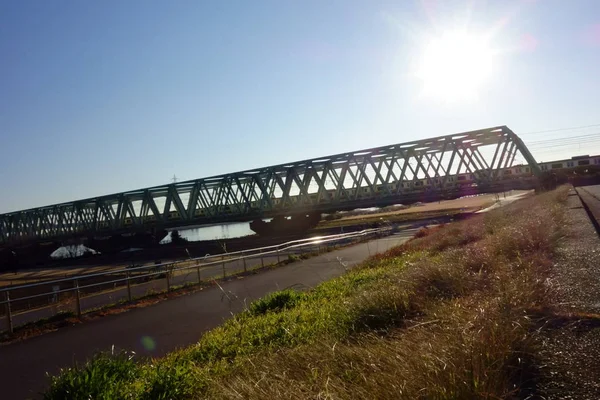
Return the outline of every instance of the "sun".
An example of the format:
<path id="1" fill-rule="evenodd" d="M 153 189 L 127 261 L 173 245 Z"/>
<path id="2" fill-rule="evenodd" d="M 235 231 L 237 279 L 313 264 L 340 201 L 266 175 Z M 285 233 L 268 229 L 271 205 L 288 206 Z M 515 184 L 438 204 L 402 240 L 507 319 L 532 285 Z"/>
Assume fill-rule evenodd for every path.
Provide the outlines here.
<path id="1" fill-rule="evenodd" d="M 427 38 L 424 42 L 421 53 L 417 59 L 414 74 L 422 83 L 423 96 L 430 97 L 450 103 L 455 103 L 460 101 L 477 99 L 481 94 L 482 89 L 492 73 L 494 61 L 494 52 L 486 36 L 473 34 L 463 30 L 443 31 L 439 36 Z"/>

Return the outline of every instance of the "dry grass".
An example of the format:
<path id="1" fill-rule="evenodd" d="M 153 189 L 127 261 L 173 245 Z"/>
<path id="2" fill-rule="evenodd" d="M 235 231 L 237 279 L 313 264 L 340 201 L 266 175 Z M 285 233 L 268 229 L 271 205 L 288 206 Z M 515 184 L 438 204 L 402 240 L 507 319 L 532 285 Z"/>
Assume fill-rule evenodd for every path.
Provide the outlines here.
<path id="1" fill-rule="evenodd" d="M 356 335 L 345 341 L 325 341 L 247 358 L 241 365 L 214 385 L 206 398 L 295 398 L 377 399 L 418 398 L 455 399 L 524 397 L 535 389 L 535 370 L 534 323 L 531 310 L 549 305 L 549 289 L 544 281 L 553 252 L 561 236 L 563 202 L 566 194 L 561 192 L 525 201 L 508 208 L 455 225 L 426 230 L 420 237 L 371 261 L 367 269 L 412 252 L 427 249 L 430 256 L 406 267 L 387 288 L 370 295 L 374 315 L 385 316 L 403 293 L 420 316 L 396 325 L 384 335 L 369 333 Z M 403 310 L 394 313 L 399 319 L 408 314 Z"/>
<path id="2" fill-rule="evenodd" d="M 523 398 L 535 391 L 536 378 L 534 337 L 542 314 L 547 315 L 552 293 L 546 282 L 549 265 L 562 236 L 566 189 L 516 202 L 502 209 L 455 224 L 429 230 L 409 243 L 372 258 L 356 269 L 307 293 L 284 292 L 269 296 L 202 337 L 199 344 L 138 367 L 135 377 L 113 382 L 121 398 L 174 399 L 200 398 L 287 399 L 321 398 L 326 399 L 474 399 Z M 72 391 L 71 385 L 96 366 L 92 363 L 56 377 L 46 398 L 53 399 Z"/>
<path id="3" fill-rule="evenodd" d="M 364 212 L 358 215 L 344 215 L 341 219 L 345 221 L 358 220 L 371 217 L 376 218 L 389 218 L 398 215 L 421 213 L 438 212 L 442 211 L 446 212 L 459 211 L 473 211 L 488 207 L 494 204 L 496 200 L 496 194 L 484 194 L 480 195 L 464 197 L 456 199 L 430 202 L 418 205 L 414 205 L 407 208 L 400 208 L 396 210 L 387 211 L 385 208 L 377 212 Z M 523 193 L 521 190 L 514 193 Z M 512 191 L 508 194 L 514 194 Z M 386 208 L 395 208 L 392 206 Z"/>

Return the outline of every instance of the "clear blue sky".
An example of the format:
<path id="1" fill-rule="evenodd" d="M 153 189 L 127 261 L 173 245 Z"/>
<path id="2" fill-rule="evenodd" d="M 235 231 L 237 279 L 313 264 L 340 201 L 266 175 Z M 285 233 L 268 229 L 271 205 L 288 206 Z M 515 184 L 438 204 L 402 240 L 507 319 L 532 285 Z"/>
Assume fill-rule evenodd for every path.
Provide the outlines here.
<path id="1" fill-rule="evenodd" d="M 526 132 L 600 124 L 600 4 L 597 0 L 441 1 L 280 1 L 116 1 L 0 0 L 0 213 L 15 210 L 166 183 L 175 175 L 182 180 L 496 125 L 507 125 L 529 142 L 600 132 L 600 127 L 530 135 Z M 411 69 L 429 36 L 466 25 L 470 36 L 485 35 L 494 51 L 493 69 L 472 98 L 454 102 L 422 94 L 422 84 Z M 596 144 L 546 150 L 535 155 L 542 160 L 600 151 Z"/>

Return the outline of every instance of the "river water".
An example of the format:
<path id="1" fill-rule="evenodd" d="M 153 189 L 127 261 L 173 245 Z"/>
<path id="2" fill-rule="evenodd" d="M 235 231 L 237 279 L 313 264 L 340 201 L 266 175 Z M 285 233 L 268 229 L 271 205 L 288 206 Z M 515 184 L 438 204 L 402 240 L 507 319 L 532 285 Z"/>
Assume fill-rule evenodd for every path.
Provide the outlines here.
<path id="1" fill-rule="evenodd" d="M 237 238 L 255 234 L 249 227 L 249 222 L 233 222 L 233 223 L 210 225 L 188 228 L 182 228 L 178 230 L 182 238 L 192 241 L 215 240 Z M 171 242 L 170 232 L 160 243 L 162 244 Z"/>

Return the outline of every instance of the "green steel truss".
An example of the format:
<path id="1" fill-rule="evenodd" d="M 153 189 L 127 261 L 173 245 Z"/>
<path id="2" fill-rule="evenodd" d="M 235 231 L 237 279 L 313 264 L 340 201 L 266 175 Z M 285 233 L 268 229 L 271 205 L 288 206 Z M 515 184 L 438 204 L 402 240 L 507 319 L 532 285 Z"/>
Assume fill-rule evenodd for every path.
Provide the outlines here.
<path id="1" fill-rule="evenodd" d="M 242 221 L 257 218 L 313 211 L 324 212 L 376 204 L 381 198 L 392 205 L 421 192 L 452 190 L 457 188 L 461 179 L 474 182 L 473 187 L 488 187 L 503 179 L 503 170 L 513 165 L 517 151 L 521 154 L 535 176 L 539 174 L 539 167 L 521 140 L 506 125 L 481 130 L 386 146 L 200 179 L 9 213 L 0 215 L 0 244 L 7 245 L 31 241 L 48 240 L 85 235 L 107 235 L 121 232 L 230 221 Z"/>

